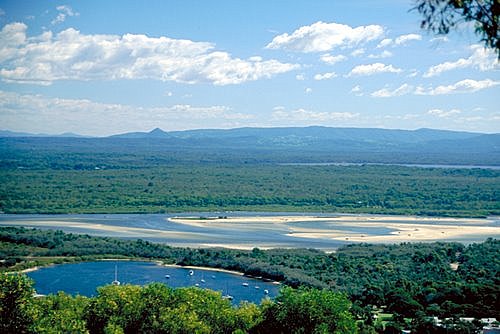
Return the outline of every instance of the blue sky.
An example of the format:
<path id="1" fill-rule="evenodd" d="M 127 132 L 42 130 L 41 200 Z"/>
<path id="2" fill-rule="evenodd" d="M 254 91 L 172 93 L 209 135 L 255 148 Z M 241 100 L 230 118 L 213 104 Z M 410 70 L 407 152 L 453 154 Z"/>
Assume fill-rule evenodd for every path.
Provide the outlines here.
<path id="1" fill-rule="evenodd" d="M 480 45 L 471 25 L 465 25 L 448 36 L 435 36 L 419 29 L 419 14 L 410 11 L 413 0 L 344 1 L 107 1 L 81 1 L 0 1 L 0 129 L 26 132 L 56 134 L 67 132 L 101 136 L 132 131 L 148 131 L 158 127 L 168 131 L 184 129 L 321 125 L 339 127 L 370 127 L 407 129 L 430 128 L 497 133 L 500 129 L 500 67 L 494 53 Z"/>

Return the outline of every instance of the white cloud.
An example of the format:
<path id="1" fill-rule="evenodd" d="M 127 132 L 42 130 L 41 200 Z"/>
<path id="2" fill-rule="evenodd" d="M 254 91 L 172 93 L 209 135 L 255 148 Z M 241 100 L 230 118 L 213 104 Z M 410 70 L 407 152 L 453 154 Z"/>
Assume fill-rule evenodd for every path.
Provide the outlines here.
<path id="1" fill-rule="evenodd" d="M 489 88 L 500 84 L 500 81 L 495 81 L 488 79 L 478 81 L 470 79 L 465 79 L 454 84 L 445 86 L 444 85 L 433 88 L 425 89 L 420 86 L 416 88 L 415 93 L 417 95 L 441 95 L 463 93 L 472 93 L 481 90 Z"/>
<path id="2" fill-rule="evenodd" d="M 385 88 L 375 91 L 370 94 L 373 97 L 389 97 L 400 96 L 409 94 L 420 95 L 442 95 L 462 93 L 473 93 L 480 90 L 489 88 L 500 84 L 500 81 L 495 81 L 488 79 L 480 81 L 469 79 L 465 79 L 454 84 L 445 86 L 446 85 L 439 86 L 435 88 L 419 86 L 415 87 L 405 83 L 396 89 L 392 90 Z"/>
<path id="3" fill-rule="evenodd" d="M 315 80 L 325 80 L 337 77 L 337 74 L 334 72 L 328 72 L 326 73 L 320 74 L 316 74 L 314 77 Z"/>
<path id="4" fill-rule="evenodd" d="M 418 70 L 414 69 L 413 70 L 412 69 L 408 75 L 409 78 L 412 78 L 417 76 L 419 72 Z"/>
<path id="5" fill-rule="evenodd" d="M 384 39 L 380 42 L 379 43 L 377 46 L 377 48 L 381 48 L 386 47 L 392 44 L 393 42 L 393 40 L 389 38 L 386 38 Z"/>
<path id="6" fill-rule="evenodd" d="M 390 51 L 384 50 L 382 53 L 378 54 L 371 54 L 367 57 L 370 58 L 374 59 L 383 58 L 387 58 L 392 56 L 393 55 Z"/>
<path id="7" fill-rule="evenodd" d="M 379 38 L 383 36 L 384 31 L 382 27 L 378 25 L 361 26 L 354 28 L 347 25 L 335 23 L 327 23 L 319 21 L 311 25 L 301 27 L 290 34 L 286 33 L 277 36 L 265 47 L 269 49 L 282 49 L 290 51 L 303 52 L 322 52 L 329 51 L 335 48 L 351 48 Z"/>
<path id="8" fill-rule="evenodd" d="M 296 76 L 296 80 L 300 81 L 304 81 L 305 79 L 305 75 L 303 74 L 297 74 Z"/>
<path id="9" fill-rule="evenodd" d="M 309 87 L 305 89 L 305 93 L 309 94 L 310 93 L 312 92 L 312 88 Z"/>
<path id="10" fill-rule="evenodd" d="M 352 52 L 351 51 L 351 56 L 356 57 L 363 55 L 365 53 L 365 49 L 363 48 L 359 48 L 361 49 L 357 49 Z"/>
<path id="11" fill-rule="evenodd" d="M 167 91 L 163 94 L 168 97 L 174 96 L 173 95 L 173 93 L 171 91 Z"/>
<path id="12" fill-rule="evenodd" d="M 398 37 L 394 40 L 394 44 L 397 45 L 404 45 L 408 43 L 410 41 L 414 41 L 421 40 L 422 38 L 422 36 L 418 34 L 405 34 L 407 35 L 402 35 Z"/>
<path id="13" fill-rule="evenodd" d="M 361 85 L 357 85 L 355 86 L 351 89 L 351 93 L 355 94 L 357 96 L 363 96 L 364 94 L 361 87 L 359 86 Z"/>
<path id="14" fill-rule="evenodd" d="M 168 38 L 164 37 L 154 38 L 143 35 L 127 34 L 122 36 L 112 35 L 85 35 L 74 29 L 70 28 L 54 35 L 49 31 L 35 37 L 26 37 L 27 26 L 21 23 L 13 23 L 5 26 L 0 32 L 0 78 L 5 81 L 23 83 L 49 84 L 57 80 L 106 80 L 129 79 L 148 79 L 186 83 L 195 83 L 206 82 L 218 85 L 236 84 L 271 77 L 276 74 L 287 72 L 299 68 L 297 64 L 282 63 L 276 60 L 264 60 L 255 56 L 245 60 L 233 57 L 227 52 L 215 51 L 213 43 Z"/>
<path id="15" fill-rule="evenodd" d="M 327 64 L 332 65 L 333 65 L 338 62 L 344 61 L 348 58 L 342 55 L 338 55 L 334 56 L 329 54 L 324 54 L 320 56 L 320 60 Z"/>
<path id="16" fill-rule="evenodd" d="M 433 38 L 429 41 L 432 43 L 444 43 L 449 41 L 448 37 L 444 36 L 440 36 Z"/>
<path id="17" fill-rule="evenodd" d="M 350 120 L 359 117 L 359 113 L 341 112 L 321 112 L 313 111 L 301 108 L 299 109 L 288 111 L 281 107 L 279 108 L 274 108 L 272 115 L 272 119 L 277 120 L 291 122 L 312 122 L 313 124 L 317 124 L 317 122 L 337 121 L 341 121 Z"/>
<path id="18" fill-rule="evenodd" d="M 363 65 L 359 65 L 353 68 L 347 76 L 365 76 L 372 75 L 380 73 L 398 73 L 402 72 L 402 70 L 393 66 L 394 65 L 386 65 L 382 63 L 372 63 L 374 64 Z"/>
<path id="19" fill-rule="evenodd" d="M 413 86 L 409 85 L 405 83 L 396 89 L 394 90 L 390 90 L 386 88 L 378 90 L 370 94 L 373 97 L 392 97 L 404 95 L 411 93 L 413 90 Z"/>
<path id="20" fill-rule="evenodd" d="M 24 131 L 40 133 L 55 133 L 72 132 L 81 133 L 82 129 L 87 129 L 85 134 L 94 135 L 107 135 L 130 131 L 146 131 L 158 127 L 171 130 L 186 128 L 186 124 L 191 128 L 212 126 L 223 127 L 231 127 L 238 126 L 240 121 L 251 119 L 251 115 L 236 113 L 226 106 L 194 106 L 186 104 L 182 104 L 163 107 L 139 107 L 121 104 L 114 104 L 100 103 L 85 99 L 72 99 L 48 98 L 38 95 L 25 95 L 13 92 L 0 91 L 0 123 L 4 127 L 18 131 Z"/>
<path id="21" fill-rule="evenodd" d="M 70 6 L 65 5 L 61 5 L 56 7 L 57 11 L 59 12 L 57 16 L 51 23 L 53 25 L 64 22 L 65 21 L 67 17 L 79 16 L 79 13 L 74 11 L 73 10 Z"/>
<path id="22" fill-rule="evenodd" d="M 398 37 L 394 39 L 388 38 L 383 39 L 377 46 L 377 48 L 382 48 L 392 46 L 394 46 L 392 47 L 404 45 L 411 41 L 416 40 L 421 40 L 422 36 L 418 34 L 404 34 L 406 35 L 401 35 Z"/>
<path id="23" fill-rule="evenodd" d="M 461 113 L 461 110 L 457 109 L 453 109 L 446 111 L 447 110 L 437 109 L 432 109 L 427 111 L 427 114 L 435 116 L 441 118 L 447 118 L 451 116 L 456 115 Z"/>
<path id="24" fill-rule="evenodd" d="M 494 52 L 479 45 L 474 45 L 470 47 L 472 51 L 472 55 L 467 58 L 461 58 L 456 61 L 452 62 L 446 62 L 430 67 L 427 71 L 422 77 L 432 77 L 440 74 L 444 72 L 462 68 L 474 67 L 479 69 L 481 71 L 486 71 L 499 68 L 499 63 L 496 56 Z"/>

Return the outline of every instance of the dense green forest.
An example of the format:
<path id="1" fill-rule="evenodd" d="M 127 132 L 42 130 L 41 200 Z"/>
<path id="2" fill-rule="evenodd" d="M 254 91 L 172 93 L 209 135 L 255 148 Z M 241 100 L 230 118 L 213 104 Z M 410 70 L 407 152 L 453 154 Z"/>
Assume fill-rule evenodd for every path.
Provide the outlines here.
<path id="1" fill-rule="evenodd" d="M 4 227 L 0 229 L 0 257 L 6 260 L 2 263 L 4 271 L 16 270 L 45 263 L 90 260 L 113 256 L 143 258 L 184 265 L 196 265 L 237 270 L 247 274 L 279 280 L 291 287 L 307 287 L 345 294 L 353 304 L 349 309 L 365 333 L 383 332 L 373 318 L 374 312 L 390 314 L 390 322 L 386 326 L 421 328 L 432 326 L 427 320 L 430 315 L 444 318 L 471 317 L 493 317 L 500 318 L 498 297 L 500 293 L 500 240 L 491 240 L 466 246 L 458 243 L 425 243 L 390 245 L 355 244 L 343 247 L 330 254 L 311 249 L 283 249 L 261 250 L 256 248 L 251 251 L 223 249 L 200 249 L 176 248 L 139 240 L 134 241 L 69 234 L 58 231 L 44 231 L 32 229 Z"/>
<path id="2" fill-rule="evenodd" d="M 372 165 L 366 163 L 416 163 L 495 164 L 498 136 L 432 130 L 404 131 L 372 129 L 343 129 L 313 127 L 309 128 L 243 129 L 167 133 L 156 131 L 134 139 L 145 134 L 129 134 L 130 138 L 0 138 L 0 212 L 13 213 L 148 213 L 224 210 L 264 211 L 289 211 L 403 214 L 461 216 L 483 216 L 500 214 L 500 170 L 441 168 L 421 168 L 390 165 Z M 325 162 L 351 162 L 359 165 L 320 165 Z M 474 143 L 476 150 L 465 149 Z"/>
<path id="3" fill-rule="evenodd" d="M 483 216 L 500 214 L 500 171 L 480 169 L 436 169 L 389 166 L 292 166 L 256 164 L 199 164 L 185 165 L 174 164 L 165 166 L 110 169 L 12 169 L 6 168 L 0 169 L 0 210 L 9 213 L 151 213 L 222 210 L 269 211 L 314 211 L 358 213 L 408 214 L 454 216 Z"/>

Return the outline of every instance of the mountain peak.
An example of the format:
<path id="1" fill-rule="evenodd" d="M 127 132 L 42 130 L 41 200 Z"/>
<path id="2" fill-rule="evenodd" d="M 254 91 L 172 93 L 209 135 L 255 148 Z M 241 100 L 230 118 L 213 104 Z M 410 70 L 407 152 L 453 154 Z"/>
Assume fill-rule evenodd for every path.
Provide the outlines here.
<path id="1" fill-rule="evenodd" d="M 152 130 L 148 133 L 151 134 L 165 134 L 165 130 L 164 132 L 163 130 L 159 128 L 156 128 Z"/>

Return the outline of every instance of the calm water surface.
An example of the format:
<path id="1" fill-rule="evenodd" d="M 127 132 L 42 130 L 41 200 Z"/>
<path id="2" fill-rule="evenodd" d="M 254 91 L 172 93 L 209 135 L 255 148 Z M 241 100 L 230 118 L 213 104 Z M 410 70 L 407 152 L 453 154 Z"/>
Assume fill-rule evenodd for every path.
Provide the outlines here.
<path id="1" fill-rule="evenodd" d="M 267 297 L 272 298 L 278 294 L 280 286 L 273 283 L 224 272 L 196 269 L 192 270 L 194 275 L 190 275 L 190 269 L 162 266 L 151 262 L 131 261 L 100 261 L 96 262 L 86 262 L 71 264 L 53 265 L 26 274 L 35 281 L 35 288 L 38 294 L 52 294 L 61 291 L 74 295 L 78 294 L 88 296 L 93 296 L 97 295 L 96 287 L 110 284 L 114 279 L 116 265 L 118 280 L 123 284 L 143 285 L 154 282 L 160 282 L 172 287 L 189 287 L 197 285 L 201 288 L 207 288 L 217 291 L 221 291 L 223 295 L 229 294 L 234 297 L 233 303 L 237 304 L 244 300 L 256 303 L 260 303 L 262 299 Z M 263 292 L 267 289 L 269 294 Z M 244 282 L 249 286 L 243 286 Z"/>

